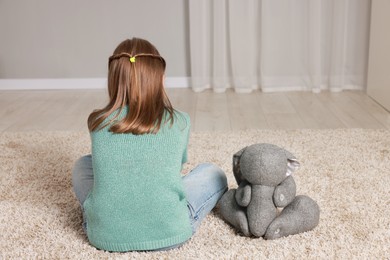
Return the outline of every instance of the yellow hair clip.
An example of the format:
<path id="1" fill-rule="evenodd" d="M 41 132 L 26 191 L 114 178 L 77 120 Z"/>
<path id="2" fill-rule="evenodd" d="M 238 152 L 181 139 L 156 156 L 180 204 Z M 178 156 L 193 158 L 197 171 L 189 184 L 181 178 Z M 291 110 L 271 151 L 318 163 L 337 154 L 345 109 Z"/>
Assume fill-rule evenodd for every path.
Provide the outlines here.
<path id="1" fill-rule="evenodd" d="M 136 57 L 130 57 L 130 59 L 129 59 L 131 63 L 135 63 L 136 59 Z"/>

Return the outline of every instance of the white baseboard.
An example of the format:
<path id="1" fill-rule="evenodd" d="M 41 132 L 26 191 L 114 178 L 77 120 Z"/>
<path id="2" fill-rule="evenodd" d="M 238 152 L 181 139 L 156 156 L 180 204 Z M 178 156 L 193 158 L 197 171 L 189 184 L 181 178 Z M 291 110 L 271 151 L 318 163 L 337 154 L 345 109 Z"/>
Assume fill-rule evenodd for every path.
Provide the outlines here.
<path id="1" fill-rule="evenodd" d="M 91 89 L 107 89 L 107 78 L 60 78 L 58 79 L 0 79 L 0 90 L 60 90 Z M 190 88 L 190 77 L 166 77 L 165 82 L 164 81 L 166 88 Z M 260 89 L 264 92 L 296 91 L 310 91 L 319 92 L 328 87 L 321 87 L 321 88 L 312 90 L 304 86 L 288 86 L 282 87 L 263 87 Z M 363 86 L 347 85 L 342 88 L 330 88 L 331 91 L 341 91 L 342 89 L 355 90 L 360 90 L 365 88 Z M 253 89 L 245 89 L 243 90 L 237 89 L 237 92 L 249 92 Z M 210 88 L 209 86 L 198 90 L 199 91 Z M 216 92 L 225 92 L 217 89 Z"/>
<path id="2" fill-rule="evenodd" d="M 166 77 L 165 80 L 164 84 L 166 88 L 189 88 L 190 86 L 190 77 Z"/>
<path id="3" fill-rule="evenodd" d="M 107 78 L 70 78 L 68 79 L 62 78 L 60 79 L 0 79 L 0 90 L 46 90 L 87 89 L 105 89 L 107 86 Z M 190 77 L 166 77 L 165 82 L 165 86 L 168 88 L 188 88 L 190 85 Z"/>

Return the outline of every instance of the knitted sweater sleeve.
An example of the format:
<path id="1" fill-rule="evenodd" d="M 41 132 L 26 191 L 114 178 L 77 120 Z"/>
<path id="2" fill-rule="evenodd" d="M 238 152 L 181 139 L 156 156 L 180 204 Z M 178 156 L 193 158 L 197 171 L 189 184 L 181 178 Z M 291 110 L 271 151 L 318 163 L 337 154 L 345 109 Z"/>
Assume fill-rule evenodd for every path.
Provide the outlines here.
<path id="1" fill-rule="evenodd" d="M 188 147 L 190 134 L 190 130 L 191 126 L 190 123 L 190 119 L 188 115 L 185 115 L 186 121 L 188 125 L 186 133 L 186 141 L 183 153 L 182 162 L 183 165 L 185 163 L 188 162 Z"/>

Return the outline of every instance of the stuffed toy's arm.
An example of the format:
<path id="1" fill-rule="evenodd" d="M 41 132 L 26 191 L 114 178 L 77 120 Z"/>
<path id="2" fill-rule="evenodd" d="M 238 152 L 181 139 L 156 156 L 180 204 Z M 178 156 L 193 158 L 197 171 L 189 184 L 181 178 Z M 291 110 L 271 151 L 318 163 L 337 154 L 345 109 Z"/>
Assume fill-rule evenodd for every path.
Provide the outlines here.
<path id="1" fill-rule="evenodd" d="M 296 185 L 294 180 L 292 176 L 291 175 L 288 177 L 276 187 L 273 196 L 273 200 L 276 207 L 284 207 L 291 203 L 295 197 L 296 193 Z"/>
<path id="2" fill-rule="evenodd" d="M 280 183 L 275 189 L 273 197 L 274 203 L 276 207 L 284 207 L 291 203 L 295 197 L 296 193 L 296 185 L 292 175 L 299 167 L 300 165 L 296 158 L 289 152 L 285 151 L 287 158 L 287 167 L 286 176 L 288 176 L 285 180 Z"/>
<path id="3" fill-rule="evenodd" d="M 251 184 L 246 181 L 242 181 L 236 191 L 235 195 L 235 199 L 238 205 L 242 207 L 247 207 L 249 204 L 251 200 Z"/>

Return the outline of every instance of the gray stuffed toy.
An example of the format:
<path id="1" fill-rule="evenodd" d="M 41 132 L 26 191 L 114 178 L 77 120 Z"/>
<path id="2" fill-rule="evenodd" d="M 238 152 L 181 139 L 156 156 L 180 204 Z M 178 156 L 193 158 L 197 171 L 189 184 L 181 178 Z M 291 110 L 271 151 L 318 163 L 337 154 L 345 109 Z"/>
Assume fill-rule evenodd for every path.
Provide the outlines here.
<path id="1" fill-rule="evenodd" d="M 234 154 L 233 159 L 233 172 L 238 185 L 238 189 L 231 189 L 224 194 L 219 203 L 220 212 L 223 218 L 246 236 L 264 237 L 266 239 L 274 239 L 311 230 L 318 225 L 320 212 L 319 207 L 315 201 L 306 196 L 296 196 L 296 185 L 291 174 L 300 166 L 295 157 L 288 151 L 275 145 L 262 143 L 264 144 L 255 144 L 247 147 Z M 284 208 L 280 214 L 278 214 L 278 208 Z"/>

